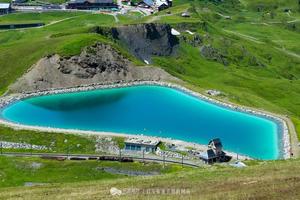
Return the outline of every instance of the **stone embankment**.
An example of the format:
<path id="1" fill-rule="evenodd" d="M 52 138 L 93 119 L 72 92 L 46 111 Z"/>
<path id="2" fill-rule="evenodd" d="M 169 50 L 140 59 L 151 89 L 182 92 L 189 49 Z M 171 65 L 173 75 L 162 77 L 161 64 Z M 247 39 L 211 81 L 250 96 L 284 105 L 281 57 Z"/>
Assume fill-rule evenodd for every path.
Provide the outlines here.
<path id="1" fill-rule="evenodd" d="M 49 148 L 45 146 L 39 145 L 30 144 L 26 143 L 6 142 L 8 141 L 0 141 L 0 144 L 1 148 L 6 149 L 26 149 L 30 150 L 28 149 L 35 150 L 49 150 Z"/>

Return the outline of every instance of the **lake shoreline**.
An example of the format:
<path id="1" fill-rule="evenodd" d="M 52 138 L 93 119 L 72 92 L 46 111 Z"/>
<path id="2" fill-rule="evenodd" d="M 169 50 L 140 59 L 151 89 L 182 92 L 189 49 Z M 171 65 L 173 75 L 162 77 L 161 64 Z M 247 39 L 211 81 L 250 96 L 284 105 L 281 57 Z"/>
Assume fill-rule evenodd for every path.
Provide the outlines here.
<path id="1" fill-rule="evenodd" d="M 290 138 L 289 132 L 287 124 L 284 119 L 274 115 L 261 111 L 236 105 L 229 103 L 222 102 L 191 90 L 179 85 L 171 83 L 156 81 L 147 81 L 135 80 L 137 81 L 126 82 L 121 81 L 116 83 L 110 83 L 94 84 L 78 86 L 79 87 L 53 89 L 42 91 L 33 92 L 31 93 L 13 94 L 6 96 L 0 98 L 0 109 L 1 109 L 17 101 L 28 98 L 47 95 L 66 93 L 86 91 L 101 89 L 119 88 L 126 87 L 130 87 L 148 85 L 168 87 L 174 89 L 175 89 L 192 96 L 208 102 L 228 109 L 253 115 L 274 121 L 279 127 L 278 133 L 282 135 L 277 137 L 282 140 L 279 141 L 281 146 L 279 150 L 280 152 L 280 157 L 277 159 L 286 159 L 290 158 L 291 151 Z M 14 128 L 19 129 L 24 129 L 37 131 L 56 132 L 67 132 L 65 133 L 104 135 L 130 137 L 143 137 L 158 138 L 162 141 L 165 141 L 166 138 L 162 138 L 149 136 L 144 136 L 133 134 L 112 133 L 108 132 L 89 131 L 85 131 L 70 129 L 64 129 L 45 127 L 33 126 L 29 126 L 11 122 L 7 120 L 0 118 L 0 124 Z M 181 144 L 188 143 L 190 147 L 190 145 L 200 145 L 199 148 L 202 149 L 207 148 L 206 146 L 202 145 L 169 138 L 167 138 L 168 142 L 180 141 L 184 143 Z M 236 155 L 236 153 L 229 153 L 232 154 Z"/>

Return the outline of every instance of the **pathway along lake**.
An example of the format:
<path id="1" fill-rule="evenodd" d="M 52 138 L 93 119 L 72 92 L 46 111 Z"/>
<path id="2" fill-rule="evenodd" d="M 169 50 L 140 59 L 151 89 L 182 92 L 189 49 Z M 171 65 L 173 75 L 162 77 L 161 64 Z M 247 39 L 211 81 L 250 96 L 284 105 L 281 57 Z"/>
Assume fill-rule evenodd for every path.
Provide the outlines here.
<path id="1" fill-rule="evenodd" d="M 3 109 L 0 116 L 9 121 L 26 125 L 71 129 L 76 129 L 94 131 L 101 131 L 134 134 L 141 134 L 160 137 L 177 139 L 206 145 L 211 138 L 219 138 L 222 140 L 225 150 L 236 152 L 255 158 L 262 159 L 277 159 L 282 157 L 281 152 L 282 147 L 281 140 L 282 136 L 279 126 L 276 122 L 269 119 L 232 110 L 200 99 L 175 89 L 159 86 L 134 86 L 130 87 L 107 89 L 103 89 L 81 92 L 59 94 L 44 96 L 34 97 L 18 101 Z"/>

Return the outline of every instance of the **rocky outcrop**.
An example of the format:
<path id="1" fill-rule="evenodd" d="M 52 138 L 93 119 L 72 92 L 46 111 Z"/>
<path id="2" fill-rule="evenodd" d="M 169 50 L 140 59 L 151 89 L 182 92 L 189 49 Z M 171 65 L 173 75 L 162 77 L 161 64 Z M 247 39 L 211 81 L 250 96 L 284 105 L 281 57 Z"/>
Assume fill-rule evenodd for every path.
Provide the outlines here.
<path id="1" fill-rule="evenodd" d="M 121 74 L 125 75 L 128 71 L 127 66 L 131 65 L 129 61 L 122 56 L 121 54 L 116 51 L 110 46 L 98 43 L 94 45 L 85 48 L 79 56 L 75 56 L 68 58 L 60 58 L 58 62 L 59 66 L 58 68 L 61 73 L 66 74 L 71 74 L 78 78 L 85 79 L 92 79 L 95 75 L 100 74 Z"/>
<path id="2" fill-rule="evenodd" d="M 98 27 L 97 32 L 106 36 L 110 35 L 114 39 L 118 41 L 122 44 L 127 47 L 130 52 L 138 58 L 144 61 L 151 63 L 151 58 L 154 56 L 169 56 L 175 54 L 179 43 L 179 41 L 177 37 L 171 34 L 171 26 L 166 24 L 155 24 L 152 23 L 148 24 L 142 24 L 122 26 L 109 29 L 105 28 Z"/>
<path id="3" fill-rule="evenodd" d="M 131 62 L 110 46 L 104 44 L 96 43 L 95 45 L 85 48 L 80 55 L 69 57 L 62 57 L 58 55 L 52 55 L 41 59 L 37 64 L 32 67 L 30 71 L 23 76 L 14 84 L 10 86 L 9 91 L 14 93 L 27 92 L 31 92 L 41 90 L 48 90 L 54 88 L 61 88 L 74 87 L 87 84 L 113 82 L 122 81 L 147 80 L 179 81 L 160 68 L 148 66 L 146 67 L 135 67 Z"/>
<path id="4" fill-rule="evenodd" d="M 190 37 L 187 37 L 183 35 L 181 38 L 182 38 L 182 42 L 183 41 L 194 47 L 198 47 L 202 45 L 203 44 L 203 40 L 201 36 L 198 34 L 196 34 Z"/>
<path id="5" fill-rule="evenodd" d="M 229 63 L 225 55 L 224 55 L 216 49 L 209 45 L 205 45 L 200 48 L 200 52 L 203 57 L 207 59 L 216 61 L 223 64 L 223 65 L 227 66 Z"/>

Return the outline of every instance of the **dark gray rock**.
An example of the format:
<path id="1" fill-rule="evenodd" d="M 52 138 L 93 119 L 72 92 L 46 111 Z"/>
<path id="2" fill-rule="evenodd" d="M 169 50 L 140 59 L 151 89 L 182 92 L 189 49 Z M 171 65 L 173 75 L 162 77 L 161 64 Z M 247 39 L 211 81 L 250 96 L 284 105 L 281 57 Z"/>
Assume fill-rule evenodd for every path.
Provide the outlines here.
<path id="1" fill-rule="evenodd" d="M 152 56 L 169 56 L 175 54 L 179 41 L 177 37 L 171 34 L 171 26 L 166 24 L 155 24 L 152 23 L 148 24 L 143 24 L 122 26 L 113 28 L 109 30 L 106 28 L 100 28 L 95 31 L 106 36 L 111 36 L 115 40 L 121 43 L 128 48 L 129 51 L 138 58 L 142 60 L 147 60 L 150 64 Z"/>
<path id="2" fill-rule="evenodd" d="M 68 74 L 72 74 L 79 78 L 87 79 L 88 78 L 93 78 L 97 73 L 112 72 L 117 72 L 126 71 L 129 64 L 129 61 L 122 56 L 110 46 L 100 43 L 96 43 L 95 45 L 85 48 L 80 55 L 71 57 L 66 57 L 59 60 L 59 69 L 61 73 Z"/>
<path id="3" fill-rule="evenodd" d="M 230 64 L 229 63 L 227 57 L 220 52 L 216 49 L 209 45 L 205 45 L 200 48 L 200 52 L 203 57 L 210 60 L 216 61 L 226 66 Z"/>

